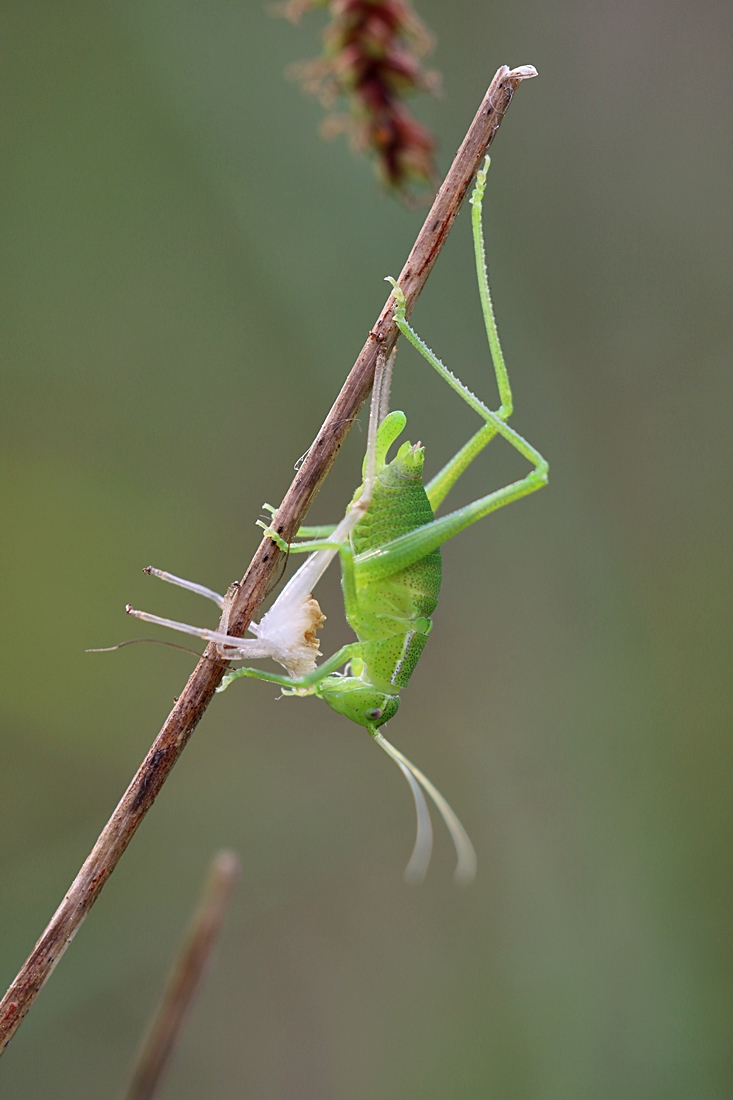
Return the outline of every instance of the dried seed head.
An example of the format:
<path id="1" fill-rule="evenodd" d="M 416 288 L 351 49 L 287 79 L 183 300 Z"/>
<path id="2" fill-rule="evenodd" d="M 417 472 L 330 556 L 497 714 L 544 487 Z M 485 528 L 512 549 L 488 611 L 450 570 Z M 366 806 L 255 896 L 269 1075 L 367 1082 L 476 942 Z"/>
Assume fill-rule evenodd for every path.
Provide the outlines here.
<path id="1" fill-rule="evenodd" d="M 325 136 L 348 133 L 355 149 L 374 154 L 378 174 L 385 184 L 406 197 L 411 197 L 413 187 L 434 187 L 437 175 L 433 158 L 435 143 L 431 133 L 409 113 L 403 102 L 406 97 L 418 91 L 436 91 L 439 82 L 437 74 L 424 71 L 420 59 L 433 47 L 433 38 L 406 0 L 290 0 L 275 9 L 295 23 L 304 12 L 322 7 L 330 10 L 331 19 L 324 33 L 324 51 L 321 58 L 291 67 L 290 73 L 311 94 L 315 94 L 329 111 L 342 96 L 349 109 L 347 114 L 332 114 L 326 119 L 323 129 Z"/>

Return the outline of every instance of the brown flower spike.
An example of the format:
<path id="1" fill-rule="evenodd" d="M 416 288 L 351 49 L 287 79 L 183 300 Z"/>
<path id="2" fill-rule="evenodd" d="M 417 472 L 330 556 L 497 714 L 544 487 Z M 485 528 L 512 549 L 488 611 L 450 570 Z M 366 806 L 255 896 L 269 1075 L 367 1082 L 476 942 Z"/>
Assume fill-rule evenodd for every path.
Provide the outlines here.
<path id="1" fill-rule="evenodd" d="M 276 10 L 295 22 L 308 10 L 328 7 L 331 19 L 324 33 L 324 52 L 320 58 L 294 66 L 291 71 L 309 93 L 316 95 L 329 110 L 341 96 L 349 107 L 348 114 L 331 114 L 324 122 L 323 130 L 328 137 L 343 132 L 349 135 L 355 148 L 375 155 L 378 175 L 386 186 L 409 198 L 413 187 L 432 187 L 437 179 L 434 159 L 435 142 L 429 131 L 410 114 L 402 101 L 416 91 L 435 90 L 438 82 L 437 74 L 424 72 L 420 60 L 433 46 L 432 36 L 406 0 L 289 0 Z"/>

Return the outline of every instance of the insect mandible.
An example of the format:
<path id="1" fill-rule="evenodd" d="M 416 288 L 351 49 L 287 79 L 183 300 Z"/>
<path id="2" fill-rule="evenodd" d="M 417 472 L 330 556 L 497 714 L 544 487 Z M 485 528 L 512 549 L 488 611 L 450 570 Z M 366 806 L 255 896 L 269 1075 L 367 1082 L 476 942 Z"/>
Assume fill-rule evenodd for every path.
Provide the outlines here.
<path id="1" fill-rule="evenodd" d="M 465 883 L 474 877 L 476 860 L 472 844 L 454 812 L 434 786 L 379 730 L 398 711 L 401 689 L 407 685 L 429 636 L 441 582 L 440 546 L 483 517 L 547 484 L 548 464 L 538 451 L 506 423 L 513 410 L 511 389 L 497 331 L 488 282 L 482 226 L 482 204 L 490 158 L 479 171 L 471 198 L 473 242 L 483 317 L 500 399 L 499 409 L 491 412 L 434 354 L 406 321 L 404 293 L 392 278 L 396 327 L 443 379 L 480 417 L 484 424 L 427 485 L 422 482 L 424 447 L 404 442 L 390 461 L 387 453 L 407 425 L 403 412 L 388 412 L 390 362 L 379 359 L 373 385 L 363 478 L 341 522 L 333 527 L 302 527 L 296 536 L 304 540 L 287 545 L 273 528 L 259 521 L 265 532 L 284 552 L 310 554 L 266 614 L 249 628 L 256 639 L 242 639 L 226 634 L 229 597 L 151 567 L 149 573 L 212 599 L 224 612 L 219 630 L 207 630 L 128 608 L 130 615 L 213 642 L 226 660 L 274 659 L 286 669 L 288 676 L 243 666 L 227 672 L 218 691 L 244 676 L 279 684 L 287 695 L 316 695 L 338 712 L 364 728 L 401 769 L 411 787 L 417 812 L 417 837 L 404 876 L 418 882 L 427 871 L 432 848 L 432 828 L 421 786 L 435 802 L 452 836 L 457 854 L 456 879 Z M 526 476 L 438 519 L 434 513 L 471 462 L 497 434 L 506 440 L 532 465 Z M 318 645 L 317 630 L 325 619 L 311 593 L 336 554 L 340 557 L 345 615 L 358 640 L 347 644 L 317 667 Z"/>

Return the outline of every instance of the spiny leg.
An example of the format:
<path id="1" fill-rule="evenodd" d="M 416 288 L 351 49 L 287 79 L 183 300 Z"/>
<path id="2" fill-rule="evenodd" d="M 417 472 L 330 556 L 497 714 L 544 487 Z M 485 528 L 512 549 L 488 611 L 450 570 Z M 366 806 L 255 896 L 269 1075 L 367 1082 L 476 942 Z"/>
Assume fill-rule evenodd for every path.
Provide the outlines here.
<path id="1" fill-rule="evenodd" d="M 514 446 L 535 467 L 527 476 L 472 503 L 356 558 L 355 567 L 361 578 L 376 580 L 408 567 L 478 520 L 501 507 L 535 491 L 548 482 L 548 464 L 537 450 L 482 403 L 452 374 L 404 321 L 404 297 L 397 286 L 395 292 L 398 302 L 395 312 L 398 326 L 440 375 L 484 420 L 487 428 L 492 428 Z M 467 445 L 472 452 L 468 461 L 482 448 L 474 446 L 478 433 Z M 464 461 L 461 466 L 465 469 L 468 462 Z"/>
<path id="2" fill-rule="evenodd" d="M 425 487 L 426 493 L 432 509 L 436 511 L 450 490 L 463 473 L 478 455 L 497 434 L 493 423 L 483 425 L 459 451 L 431 480 Z"/>
<path id="3" fill-rule="evenodd" d="M 472 207 L 472 231 L 477 274 L 482 310 L 490 351 L 500 397 L 501 405 L 497 415 L 503 420 L 509 419 L 513 410 L 512 394 L 495 318 L 488 279 L 482 220 L 482 208 L 488 170 L 491 162 L 487 154 L 483 167 L 478 171 L 473 192 L 469 201 Z"/>
<path id="4" fill-rule="evenodd" d="M 506 439 L 512 446 L 538 469 L 547 468 L 547 463 L 538 451 L 504 421 L 498 413 L 492 411 L 469 390 L 442 362 L 405 320 L 405 297 L 398 285 L 394 282 L 395 310 L 395 320 L 399 329 L 444 380 L 488 425 L 492 425 L 496 433 Z"/>
<path id="5" fill-rule="evenodd" d="M 498 333 L 488 280 L 482 221 L 482 207 L 490 159 L 487 155 L 483 166 L 477 174 L 476 182 L 470 201 L 472 208 L 472 233 L 479 292 L 485 328 L 500 399 L 500 407 L 494 415 L 498 420 L 507 421 L 513 410 L 513 399 L 507 371 Z M 426 486 L 426 491 L 432 507 L 436 509 L 467 467 L 499 431 L 496 420 L 492 419 L 484 425 Z M 429 350 L 421 339 L 407 323 L 404 314 L 404 307 L 400 310 L 399 295 L 395 294 L 398 304 L 394 315 L 400 330 L 423 355 Z M 428 361 L 435 367 L 434 357 L 431 352 Z"/>
<path id="6" fill-rule="evenodd" d="M 479 175 L 472 198 L 475 253 L 484 321 L 501 400 L 501 408 L 494 413 L 481 401 L 444 365 L 407 322 L 405 297 L 397 283 L 392 279 L 395 301 L 395 321 L 401 332 L 448 384 L 484 420 L 484 425 L 426 488 L 432 507 L 437 507 L 466 468 L 495 435 L 502 435 L 534 468 L 527 476 L 472 503 L 356 558 L 354 563 L 357 573 L 364 579 L 376 580 L 408 567 L 481 518 L 501 507 L 535 491 L 548 482 L 548 464 L 538 451 L 505 422 L 512 410 L 512 398 L 505 364 L 498 338 L 486 273 L 480 214 L 489 158 Z"/>
<path id="7" fill-rule="evenodd" d="M 395 539 L 374 550 L 365 552 L 354 559 L 355 570 L 361 581 L 370 581 L 384 578 L 409 567 L 477 521 L 503 506 L 532 493 L 547 483 L 546 467 L 534 470 L 524 478 L 492 493 L 464 507 Z"/>

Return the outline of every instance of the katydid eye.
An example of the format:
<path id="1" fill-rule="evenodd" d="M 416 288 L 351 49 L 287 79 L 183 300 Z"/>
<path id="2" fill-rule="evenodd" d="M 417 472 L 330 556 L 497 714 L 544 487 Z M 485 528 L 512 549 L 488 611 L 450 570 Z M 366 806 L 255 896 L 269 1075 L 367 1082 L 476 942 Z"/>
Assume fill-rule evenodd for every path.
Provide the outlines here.
<path id="1" fill-rule="evenodd" d="M 378 708 L 371 708 L 365 712 L 365 717 L 369 720 L 377 720 L 383 716 L 383 710 Z"/>

